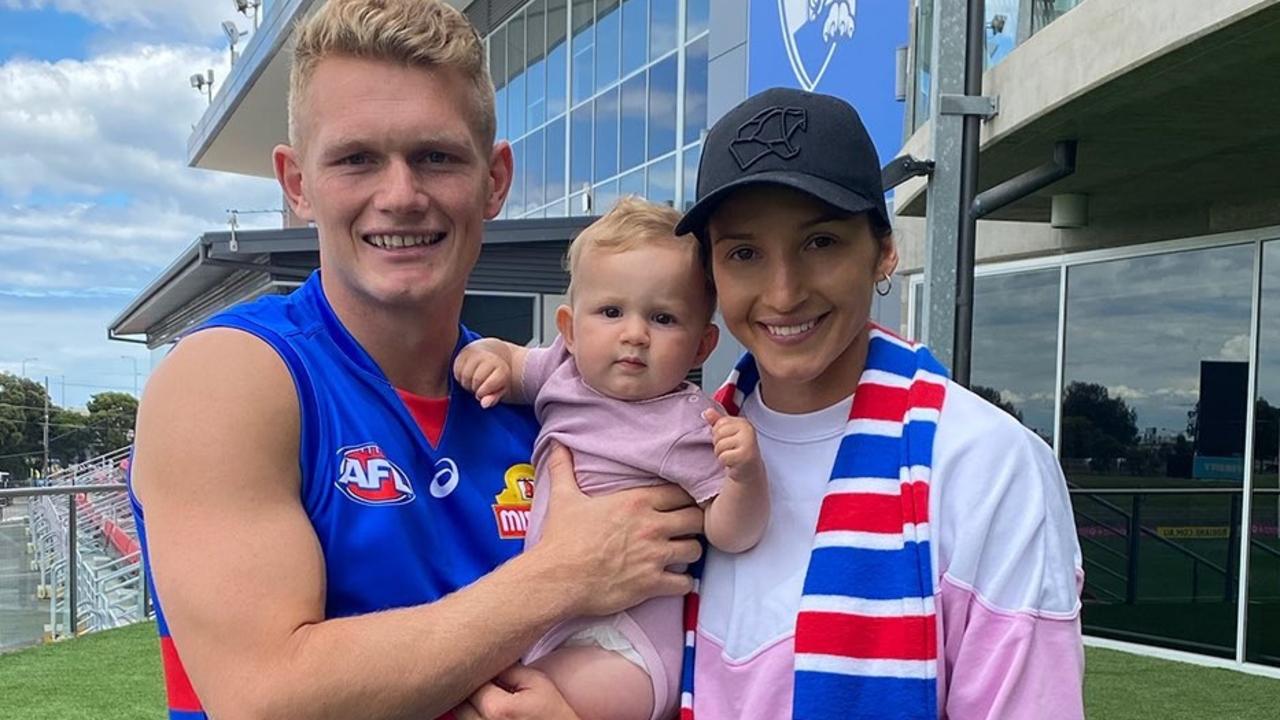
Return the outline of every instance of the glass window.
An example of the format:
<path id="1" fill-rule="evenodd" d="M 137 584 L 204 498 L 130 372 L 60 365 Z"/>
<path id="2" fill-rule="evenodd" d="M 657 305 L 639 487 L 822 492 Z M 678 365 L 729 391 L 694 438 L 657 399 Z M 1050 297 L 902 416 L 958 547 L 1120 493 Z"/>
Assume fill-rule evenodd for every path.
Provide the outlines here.
<path id="1" fill-rule="evenodd" d="M 975 278 L 970 390 L 1012 415 L 1052 446 L 1053 436 L 1060 284 L 1060 270 L 1054 269 Z"/>
<path id="2" fill-rule="evenodd" d="M 534 317 L 536 306 L 536 299 L 532 297 L 475 294 L 468 292 L 464 297 L 461 321 L 469 329 L 485 337 L 497 337 L 518 345 L 527 345 L 534 337 Z"/>
<path id="3" fill-rule="evenodd" d="M 686 39 L 694 38 L 708 29 L 709 11 L 709 0 L 687 0 L 686 31 Z"/>
<path id="4" fill-rule="evenodd" d="M 623 0 L 622 9 L 622 72 L 624 76 L 642 67 L 647 61 L 648 24 L 647 26 L 648 0 Z"/>
<path id="5" fill-rule="evenodd" d="M 527 97 L 527 128 L 535 128 L 544 123 L 546 118 L 546 77 L 545 48 L 545 0 L 537 0 L 527 9 L 526 50 L 526 63 L 528 68 L 526 89 Z"/>
<path id="6" fill-rule="evenodd" d="M 646 75 L 641 73 L 623 83 L 621 87 L 621 167 L 624 171 L 645 163 L 646 126 Z"/>
<path id="7" fill-rule="evenodd" d="M 594 177 L 597 181 L 605 179 L 617 174 L 618 170 L 618 142 L 619 122 L 618 91 L 615 87 L 595 99 L 595 118 Z"/>
<path id="8" fill-rule="evenodd" d="M 546 33 L 548 50 L 546 67 L 547 83 L 547 117 L 553 118 L 565 112 L 567 99 L 566 78 L 567 47 L 565 43 L 567 15 L 566 0 L 547 0 L 547 22 Z"/>
<path id="9" fill-rule="evenodd" d="M 656 59 L 676 48 L 678 36 L 678 18 L 679 0 L 650 0 L 650 23 L 649 27 L 650 59 Z"/>
<path id="10" fill-rule="evenodd" d="M 597 91 L 618 80 L 620 56 L 620 39 L 621 13 L 617 0 L 597 0 L 596 43 L 596 76 L 595 80 Z"/>
<path id="11" fill-rule="evenodd" d="M 525 212 L 525 180 L 526 166 L 525 143 L 521 139 L 512 144 L 513 158 L 513 173 L 512 186 L 506 204 L 510 211 L 510 216 L 517 217 Z"/>
<path id="12" fill-rule="evenodd" d="M 529 135 L 525 144 L 526 161 L 525 184 L 525 195 L 526 207 L 541 207 L 547 199 L 544 193 L 544 139 L 542 130 L 537 130 Z"/>
<path id="13" fill-rule="evenodd" d="M 592 143 L 593 139 L 592 106 L 588 103 L 573 110 L 570 137 L 571 148 L 570 157 L 570 192 L 579 192 L 590 186 L 592 178 Z"/>
<path id="14" fill-rule="evenodd" d="M 1249 595 L 1245 660 L 1280 667 L 1280 532 L 1277 528 L 1280 524 L 1280 242 L 1272 241 L 1263 246 L 1258 365 L 1256 369 L 1255 427 L 1253 461 L 1248 591 Z"/>
<path id="15" fill-rule="evenodd" d="M 697 174 L 700 157 L 701 145 L 697 145 L 684 150 L 683 165 L 683 209 L 686 211 L 692 207 L 696 200 Z"/>
<path id="16" fill-rule="evenodd" d="M 1020 2 L 1016 0 L 992 0 L 985 5 L 984 30 L 985 34 L 984 51 L 984 66 L 988 69 L 999 63 L 1016 46 L 1016 37 L 1019 25 L 1018 16 Z"/>
<path id="17" fill-rule="evenodd" d="M 558 118 L 547 126 L 545 138 L 545 159 L 546 177 L 544 189 L 544 196 L 546 201 L 554 201 L 565 197 L 565 170 L 566 164 L 565 155 L 564 118 Z"/>
<path id="18" fill-rule="evenodd" d="M 496 138 L 501 139 L 505 139 L 509 138 L 509 134 L 506 121 L 507 117 L 506 96 L 506 87 L 496 90 L 495 97 L 495 112 L 497 121 L 496 128 Z"/>
<path id="19" fill-rule="evenodd" d="M 699 140 L 702 132 L 707 127 L 708 59 L 708 37 L 703 37 L 688 47 L 686 54 L 684 139 L 682 144 L 688 144 Z"/>
<path id="20" fill-rule="evenodd" d="M 1076 489 L 1072 497 L 1085 564 L 1084 627 L 1093 634 L 1229 657 L 1235 653 L 1238 532 L 1243 462 L 1253 245 L 1241 245 L 1117 260 L 1068 268 L 1061 453 L 1063 468 Z"/>
<path id="21" fill-rule="evenodd" d="M 526 132 L 526 86 L 527 78 L 525 70 L 525 29 L 524 14 L 520 13 L 514 16 L 507 26 L 508 56 L 508 70 L 511 77 L 508 95 L 508 106 L 509 112 L 508 129 L 512 138 L 518 138 Z"/>
<path id="22" fill-rule="evenodd" d="M 647 155 L 651 160 L 673 150 L 676 146 L 676 98 L 677 76 L 676 57 L 672 56 L 652 67 L 649 72 L 648 105 L 648 150 Z"/>
<path id="23" fill-rule="evenodd" d="M 506 85 L 508 79 L 506 75 L 506 41 L 505 27 L 491 34 L 489 41 L 489 53 L 490 71 L 495 87 L 495 111 L 497 118 L 497 138 L 508 138 L 507 125 L 507 118 Z"/>
<path id="24" fill-rule="evenodd" d="M 589 215 L 590 211 L 584 207 L 586 192 L 579 192 L 569 197 L 568 202 L 568 216 L 576 216 Z"/>
<path id="25" fill-rule="evenodd" d="M 508 130 L 510 138 L 518 138 L 526 132 L 525 115 L 524 108 L 526 107 L 525 88 L 526 75 L 522 72 L 511 79 L 508 89 Z"/>
<path id="26" fill-rule="evenodd" d="M 915 74 L 915 103 L 914 107 L 913 130 L 919 127 L 930 118 L 931 73 L 934 0 L 917 0 L 914 52 Z"/>
<path id="27" fill-rule="evenodd" d="M 619 196 L 622 197 L 632 195 L 644 197 L 646 192 L 645 177 L 645 168 L 640 168 L 622 176 L 619 180 Z"/>
<path id="28" fill-rule="evenodd" d="M 618 181 L 615 179 L 602 183 L 598 184 L 594 187 L 593 194 L 592 213 L 595 215 L 602 215 L 610 210 L 616 203 L 618 199 Z"/>
<path id="29" fill-rule="evenodd" d="M 533 128 L 542 125 L 546 119 L 545 86 L 545 73 L 546 67 L 543 60 L 538 60 L 527 70 L 527 99 L 528 111 L 526 128 Z"/>
<path id="30" fill-rule="evenodd" d="M 577 103 L 590 98 L 594 91 L 594 55 L 593 51 L 594 33 L 593 19 L 594 15 L 593 0 L 573 0 L 572 11 L 572 80 L 573 102 Z"/>
<path id="31" fill-rule="evenodd" d="M 648 167 L 647 190 L 646 196 L 651 202 L 670 205 L 674 208 L 676 199 L 675 186 L 675 155 L 652 164 Z"/>

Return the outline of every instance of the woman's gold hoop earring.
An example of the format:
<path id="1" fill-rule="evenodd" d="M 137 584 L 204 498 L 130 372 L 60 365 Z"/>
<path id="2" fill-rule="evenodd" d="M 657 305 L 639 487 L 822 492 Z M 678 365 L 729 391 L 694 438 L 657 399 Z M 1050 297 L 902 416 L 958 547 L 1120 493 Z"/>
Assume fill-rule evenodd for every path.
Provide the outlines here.
<path id="1" fill-rule="evenodd" d="M 882 297 L 887 296 L 892 290 L 892 279 L 887 273 L 881 280 L 876 282 L 875 289 L 876 294 Z M 883 289 L 881 283 L 883 282 Z"/>

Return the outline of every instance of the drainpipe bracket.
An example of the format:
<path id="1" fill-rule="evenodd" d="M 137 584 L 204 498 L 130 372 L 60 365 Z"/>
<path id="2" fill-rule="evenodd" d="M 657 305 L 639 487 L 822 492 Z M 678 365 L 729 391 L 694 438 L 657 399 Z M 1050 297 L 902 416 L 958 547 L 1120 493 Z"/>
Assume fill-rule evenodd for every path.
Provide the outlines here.
<path id="1" fill-rule="evenodd" d="M 939 114 L 946 115 L 978 116 L 985 120 L 989 120 L 999 113 L 999 96 L 974 96 L 951 94 L 941 94 L 939 98 Z"/>

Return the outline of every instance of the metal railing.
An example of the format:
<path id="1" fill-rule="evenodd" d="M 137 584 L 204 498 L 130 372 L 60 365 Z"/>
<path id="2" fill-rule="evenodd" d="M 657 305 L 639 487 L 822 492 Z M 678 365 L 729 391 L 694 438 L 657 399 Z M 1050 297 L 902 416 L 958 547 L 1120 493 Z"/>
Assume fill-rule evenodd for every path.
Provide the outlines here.
<path id="1" fill-rule="evenodd" d="M 152 610 L 124 477 L 123 463 L 128 455 L 128 447 L 57 472 L 42 481 L 39 487 L 0 489 L 0 498 L 29 498 L 27 528 L 34 568 L 39 574 L 36 597 L 48 601 L 49 622 L 44 628 L 44 640 L 49 641 L 138 622 L 151 616 Z"/>
<path id="2" fill-rule="evenodd" d="M 1124 572 L 1119 572 L 1094 558 L 1086 557 L 1086 589 L 1113 602 L 1136 604 L 1139 572 L 1139 544 L 1144 536 L 1189 562 L 1191 566 L 1191 602 L 1198 602 L 1201 572 L 1202 568 L 1221 578 L 1223 585 L 1222 601 L 1235 600 L 1237 570 L 1239 562 L 1239 534 L 1242 530 L 1241 504 L 1244 488 L 1087 488 L 1072 484 L 1069 488 L 1070 496 L 1088 498 L 1105 510 L 1116 514 L 1123 523 L 1123 531 L 1079 508 L 1074 509 L 1075 515 L 1088 521 L 1101 530 L 1124 540 L 1124 551 L 1090 537 L 1079 535 L 1082 546 L 1103 552 L 1124 563 Z M 1230 508 L 1227 523 L 1227 559 L 1225 564 L 1220 564 L 1176 540 L 1160 535 L 1158 531 L 1144 524 L 1142 513 L 1145 496 L 1230 496 Z M 1124 596 L 1088 580 L 1098 573 L 1124 584 Z M 1250 536 L 1249 546 L 1254 550 L 1278 558 L 1280 551 Z M 1130 504 L 1128 510 L 1108 500 L 1106 496 L 1130 496 Z M 1280 488 L 1256 488 L 1251 491 L 1256 495 L 1272 495 L 1280 497 Z"/>

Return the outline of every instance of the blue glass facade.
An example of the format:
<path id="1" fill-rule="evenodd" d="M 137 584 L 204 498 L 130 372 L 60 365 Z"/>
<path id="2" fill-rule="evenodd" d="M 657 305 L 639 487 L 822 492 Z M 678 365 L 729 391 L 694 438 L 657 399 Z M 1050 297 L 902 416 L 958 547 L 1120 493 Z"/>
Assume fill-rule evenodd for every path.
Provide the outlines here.
<path id="1" fill-rule="evenodd" d="M 488 55 L 496 92 L 499 137 L 511 142 L 516 168 L 511 194 L 502 217 L 512 219 L 604 213 L 621 195 L 639 194 L 680 207 L 690 202 L 701 140 L 707 125 L 708 59 L 708 0 L 532 0 L 487 36 Z"/>

